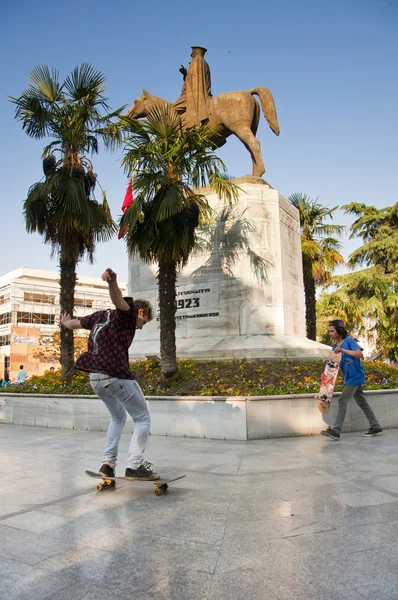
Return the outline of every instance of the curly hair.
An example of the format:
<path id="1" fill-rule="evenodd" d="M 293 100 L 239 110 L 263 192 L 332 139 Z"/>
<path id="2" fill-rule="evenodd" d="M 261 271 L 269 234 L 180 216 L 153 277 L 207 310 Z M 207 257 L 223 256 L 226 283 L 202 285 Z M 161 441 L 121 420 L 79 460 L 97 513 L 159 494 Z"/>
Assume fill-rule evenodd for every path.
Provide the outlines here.
<path id="1" fill-rule="evenodd" d="M 151 303 L 148 301 L 143 299 L 139 299 L 135 300 L 131 297 L 125 297 L 123 298 L 132 309 L 134 307 L 137 311 L 143 308 L 144 314 L 148 319 L 148 322 L 152 320 L 153 318 L 153 309 Z"/>

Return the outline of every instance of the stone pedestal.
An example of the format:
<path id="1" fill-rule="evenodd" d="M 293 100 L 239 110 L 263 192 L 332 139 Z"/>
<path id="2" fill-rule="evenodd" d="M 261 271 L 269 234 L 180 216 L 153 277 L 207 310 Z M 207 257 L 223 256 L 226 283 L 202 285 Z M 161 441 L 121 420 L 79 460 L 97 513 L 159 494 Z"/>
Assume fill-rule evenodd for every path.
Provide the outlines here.
<path id="1" fill-rule="evenodd" d="M 228 220 L 223 219 L 223 210 L 226 206 L 208 189 L 202 190 L 215 212 L 215 222 L 203 236 L 204 249 L 193 254 L 178 279 L 177 298 L 177 351 L 179 356 L 201 359 L 239 357 L 277 359 L 285 357 L 308 358 L 327 355 L 329 347 L 305 339 L 305 314 L 299 219 L 298 211 L 287 199 L 261 179 L 245 177 L 234 180 L 242 190 L 238 203 L 233 206 Z M 147 266 L 140 261 L 132 261 L 129 270 L 129 292 L 134 298 L 143 297 L 153 302 L 156 318 L 138 332 L 130 350 L 131 359 L 152 355 L 159 355 L 159 321 L 157 295 L 156 265 Z"/>

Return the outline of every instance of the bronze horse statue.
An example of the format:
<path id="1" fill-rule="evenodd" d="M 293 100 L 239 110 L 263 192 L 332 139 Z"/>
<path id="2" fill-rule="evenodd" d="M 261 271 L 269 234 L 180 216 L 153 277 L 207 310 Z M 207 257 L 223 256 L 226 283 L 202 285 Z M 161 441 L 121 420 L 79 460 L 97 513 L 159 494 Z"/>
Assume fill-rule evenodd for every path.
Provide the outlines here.
<path id="1" fill-rule="evenodd" d="M 264 115 L 272 131 L 278 136 L 280 132 L 273 96 L 266 87 L 258 87 L 245 91 L 239 91 L 223 93 L 217 96 L 209 98 L 209 119 L 206 125 L 218 134 L 212 139 L 217 147 L 224 145 L 228 137 L 233 134 L 237 136 L 249 151 L 252 159 L 252 175 L 259 178 L 265 173 L 265 169 L 261 153 L 260 144 L 256 137 L 260 115 L 260 108 L 253 95 L 258 95 Z M 143 95 L 136 99 L 133 104 L 127 112 L 127 116 L 133 119 L 144 118 L 157 104 L 162 103 L 173 104 L 149 93 L 143 88 Z"/>

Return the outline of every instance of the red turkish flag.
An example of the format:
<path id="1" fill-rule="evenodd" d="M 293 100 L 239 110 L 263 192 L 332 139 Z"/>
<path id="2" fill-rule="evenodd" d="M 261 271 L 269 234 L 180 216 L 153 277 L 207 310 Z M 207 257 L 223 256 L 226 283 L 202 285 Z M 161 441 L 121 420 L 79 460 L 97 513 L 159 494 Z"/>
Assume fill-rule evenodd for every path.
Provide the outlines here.
<path id="1" fill-rule="evenodd" d="M 131 177 L 128 185 L 127 188 L 122 206 L 122 212 L 125 213 L 129 207 L 133 204 L 134 200 L 133 196 L 133 192 L 132 177 Z M 128 230 L 128 226 L 125 226 L 122 231 L 119 232 L 118 239 L 120 239 L 124 237 Z"/>

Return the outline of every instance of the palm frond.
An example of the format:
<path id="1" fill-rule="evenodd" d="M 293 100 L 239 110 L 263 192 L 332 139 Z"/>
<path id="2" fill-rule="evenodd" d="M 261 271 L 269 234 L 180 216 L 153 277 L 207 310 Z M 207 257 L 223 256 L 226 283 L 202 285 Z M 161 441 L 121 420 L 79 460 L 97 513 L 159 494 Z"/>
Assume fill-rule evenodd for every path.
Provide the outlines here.
<path id="1" fill-rule="evenodd" d="M 64 85 L 70 96 L 74 101 L 79 102 L 83 101 L 91 106 L 101 105 L 106 110 L 110 110 L 105 99 L 102 95 L 105 85 L 105 76 L 95 67 L 87 63 L 83 63 L 75 68 L 72 73 L 65 80 Z"/>
<path id="2" fill-rule="evenodd" d="M 51 72 L 46 64 L 41 66 L 36 66 L 31 70 L 30 75 L 31 84 L 28 89 L 31 94 L 35 96 L 39 100 L 43 102 L 53 103 L 57 102 L 60 98 L 63 86 L 59 82 L 59 74 L 57 70 L 53 68 Z"/>

